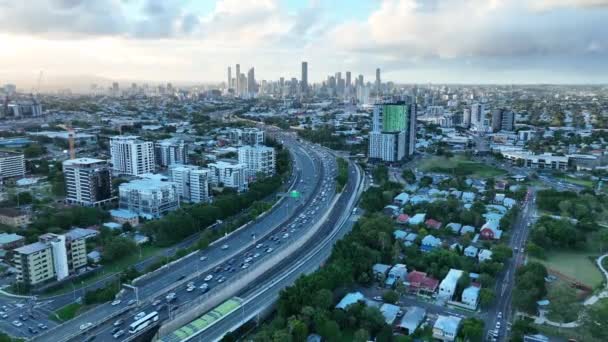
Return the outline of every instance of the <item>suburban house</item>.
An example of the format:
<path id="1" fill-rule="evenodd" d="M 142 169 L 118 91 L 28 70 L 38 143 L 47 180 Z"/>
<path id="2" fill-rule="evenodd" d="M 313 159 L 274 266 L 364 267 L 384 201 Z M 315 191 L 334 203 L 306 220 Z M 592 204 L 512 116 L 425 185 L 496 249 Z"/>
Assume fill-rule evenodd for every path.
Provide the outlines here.
<path id="1" fill-rule="evenodd" d="M 439 290 L 438 297 L 447 300 L 451 300 L 455 292 L 457 285 L 458 281 L 462 275 L 464 271 L 455 269 L 450 269 L 446 276 L 441 282 L 439 286 Z"/>
<path id="2" fill-rule="evenodd" d="M 509 209 L 510 209 L 517 204 L 517 201 L 515 199 L 509 198 L 505 198 L 503 201 L 503 205 Z"/>
<path id="3" fill-rule="evenodd" d="M 412 205 L 416 205 L 421 204 L 426 202 L 430 202 L 430 200 L 428 196 L 424 195 L 414 195 L 416 196 L 412 196 L 409 201 Z"/>
<path id="4" fill-rule="evenodd" d="M 407 311 L 401 320 L 398 326 L 401 332 L 407 335 L 413 334 L 417 328 L 421 325 L 424 320 L 426 316 L 426 310 L 420 307 L 412 306 Z"/>
<path id="5" fill-rule="evenodd" d="M 448 223 L 446 226 L 446 228 L 450 229 L 454 234 L 458 234 L 460 231 L 462 227 L 462 224 L 451 222 L 453 223 Z"/>
<path id="6" fill-rule="evenodd" d="M 479 253 L 477 257 L 478 257 L 479 262 L 488 261 L 492 259 L 492 251 L 491 251 L 487 249 L 482 249 Z"/>
<path id="7" fill-rule="evenodd" d="M 399 306 L 387 303 L 385 303 L 381 305 L 380 310 L 385 320 L 385 321 L 388 325 L 392 325 L 396 319 L 400 310 Z"/>
<path id="8" fill-rule="evenodd" d="M 0 224 L 7 225 L 13 227 L 25 227 L 31 222 L 30 215 L 17 209 L 9 208 L 0 208 Z"/>
<path id="9" fill-rule="evenodd" d="M 378 279 L 386 279 L 388 273 L 391 267 L 390 265 L 382 264 L 374 264 L 372 268 L 373 273 L 375 278 Z"/>
<path id="10" fill-rule="evenodd" d="M 407 224 L 414 225 L 420 225 L 424 223 L 426 218 L 426 214 L 422 213 L 417 213 L 419 214 L 415 214 L 412 218 L 411 216 Z"/>
<path id="11" fill-rule="evenodd" d="M 481 237 L 484 239 L 489 240 L 498 240 L 500 239 L 502 235 L 502 231 L 498 228 L 500 224 L 494 221 L 489 221 L 484 224 L 480 230 Z"/>
<path id="12" fill-rule="evenodd" d="M 462 293 L 462 298 L 461 302 L 469 308 L 473 310 L 475 310 L 477 307 L 479 300 L 479 298 L 480 288 L 475 286 L 470 286 L 466 288 L 465 288 Z"/>
<path id="13" fill-rule="evenodd" d="M 440 238 L 436 238 L 435 236 L 431 235 L 427 235 L 422 239 L 420 249 L 423 252 L 429 252 L 441 246 L 442 242 Z"/>
<path id="14" fill-rule="evenodd" d="M 402 192 L 393 199 L 393 203 L 400 206 L 403 206 L 408 203 L 410 197 L 408 193 Z"/>
<path id="15" fill-rule="evenodd" d="M 415 241 L 418 236 L 418 234 L 414 233 L 410 233 L 405 237 L 404 241 L 405 240 L 404 244 L 407 248 L 408 247 L 414 244 Z"/>
<path id="16" fill-rule="evenodd" d="M 407 273 L 407 269 L 406 265 L 402 264 L 395 264 L 390 270 L 387 277 L 386 276 L 385 284 L 387 287 L 391 287 L 395 286 L 398 281 L 405 281 L 406 279 Z"/>
<path id="17" fill-rule="evenodd" d="M 393 233 L 394 238 L 397 240 L 404 240 L 408 233 L 404 231 L 400 230 L 395 230 Z"/>
<path id="18" fill-rule="evenodd" d="M 396 217 L 400 212 L 400 208 L 396 206 L 392 205 L 388 205 L 383 208 L 383 213 L 388 216 L 392 217 Z"/>
<path id="19" fill-rule="evenodd" d="M 437 230 L 441 228 L 442 224 L 442 223 L 432 218 L 425 221 L 425 225 L 429 228 Z"/>
<path id="20" fill-rule="evenodd" d="M 341 309 L 345 309 L 349 306 L 358 302 L 359 301 L 364 301 L 364 297 L 362 293 L 358 292 L 352 292 L 354 293 L 349 293 L 343 297 L 341 301 L 336 305 L 336 308 Z"/>
<path id="21" fill-rule="evenodd" d="M 461 198 L 463 202 L 468 203 L 473 203 L 475 199 L 476 196 L 475 193 L 471 192 L 463 192 Z"/>
<path id="22" fill-rule="evenodd" d="M 400 224 L 404 224 L 408 223 L 409 219 L 409 216 L 406 214 L 399 214 L 396 219 L 396 222 Z"/>
<path id="23" fill-rule="evenodd" d="M 464 255 L 468 257 L 475 258 L 477 257 L 479 249 L 477 247 L 470 245 L 464 249 Z"/>
<path id="24" fill-rule="evenodd" d="M 461 228 L 460 233 L 462 235 L 464 235 L 468 233 L 475 233 L 475 227 L 467 225 L 466 225 Z"/>
<path id="25" fill-rule="evenodd" d="M 444 341 L 454 341 L 457 335 L 462 319 L 458 317 L 452 316 L 447 316 L 439 315 L 433 327 L 433 338 L 435 338 Z"/>
<path id="26" fill-rule="evenodd" d="M 17 234 L 11 233 L 0 233 L 0 249 L 7 251 L 10 250 L 23 246 L 25 242 L 25 237 L 22 236 Z"/>
<path id="27" fill-rule="evenodd" d="M 439 282 L 438 280 L 428 276 L 425 272 L 413 271 L 407 275 L 407 283 L 409 287 L 410 292 L 421 295 L 427 295 L 429 296 L 436 292 Z"/>

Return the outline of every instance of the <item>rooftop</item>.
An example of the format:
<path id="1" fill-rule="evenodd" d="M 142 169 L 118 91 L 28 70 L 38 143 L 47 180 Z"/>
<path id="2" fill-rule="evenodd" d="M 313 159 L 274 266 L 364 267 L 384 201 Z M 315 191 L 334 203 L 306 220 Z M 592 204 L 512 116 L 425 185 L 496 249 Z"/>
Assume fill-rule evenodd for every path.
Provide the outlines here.
<path id="1" fill-rule="evenodd" d="M 90 158 L 79 158 L 75 159 L 65 160 L 62 165 L 89 165 L 94 164 L 103 163 L 107 162 L 105 160 Z"/>
<path id="2" fill-rule="evenodd" d="M 24 237 L 17 234 L 11 233 L 0 233 L 0 244 L 7 244 L 15 242 L 20 240 L 24 238 Z"/>
<path id="3" fill-rule="evenodd" d="M 15 252 L 22 254 L 26 254 L 27 255 L 35 253 L 46 249 L 50 247 L 46 244 L 41 242 L 36 242 L 31 244 L 20 247 L 15 249 Z"/>

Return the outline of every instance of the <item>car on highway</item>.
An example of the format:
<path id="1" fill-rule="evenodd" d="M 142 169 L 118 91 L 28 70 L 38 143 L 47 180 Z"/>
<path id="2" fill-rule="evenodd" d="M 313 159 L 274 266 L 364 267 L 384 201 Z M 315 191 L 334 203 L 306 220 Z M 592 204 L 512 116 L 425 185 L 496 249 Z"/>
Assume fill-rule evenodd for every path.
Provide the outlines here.
<path id="1" fill-rule="evenodd" d="M 146 313 L 142 311 L 143 312 L 141 312 L 134 316 L 134 320 L 136 321 L 141 319 L 142 318 L 146 316 Z"/>
<path id="2" fill-rule="evenodd" d="M 259 253 L 255 253 L 253 256 L 253 258 L 257 258 L 261 255 Z"/>
<path id="3" fill-rule="evenodd" d="M 221 249 L 224 250 L 228 249 L 230 247 L 226 244 L 225 244 L 221 246 Z"/>
<path id="4" fill-rule="evenodd" d="M 219 277 L 217 281 L 219 282 L 217 283 L 221 283 L 225 281 L 227 279 L 223 276 L 222 276 L 220 277 Z"/>
<path id="5" fill-rule="evenodd" d="M 167 301 L 171 301 L 175 299 L 176 299 L 176 294 L 173 292 L 170 293 L 166 295 L 166 299 Z"/>
<path id="6" fill-rule="evenodd" d="M 288 232 L 287 234 L 286 232 L 282 237 L 283 239 L 287 239 L 289 236 Z"/>
<path id="7" fill-rule="evenodd" d="M 127 305 L 132 305 L 136 303 L 136 300 L 134 299 L 132 299 L 128 301 Z"/>
<path id="8" fill-rule="evenodd" d="M 243 269 L 247 269 L 250 265 L 248 263 L 244 263 L 241 268 Z"/>
<path id="9" fill-rule="evenodd" d="M 155 299 L 157 300 L 154 300 L 152 304 L 153 306 L 157 306 L 163 302 L 159 299 Z"/>
<path id="10" fill-rule="evenodd" d="M 201 258 L 198 260 L 203 261 L 207 260 L 207 256 L 201 256 L 203 257 L 199 257 Z"/>
<path id="11" fill-rule="evenodd" d="M 372 298 L 376 301 L 382 301 L 382 297 L 380 296 L 375 296 Z"/>
<path id="12" fill-rule="evenodd" d="M 120 330 L 122 329 L 119 327 L 114 327 L 111 331 L 111 333 L 112 335 L 119 331 Z"/>
<path id="13" fill-rule="evenodd" d="M 117 300 L 119 299 L 112 301 L 111 304 L 113 306 L 119 305 L 121 302 L 121 300 Z"/>
<path id="14" fill-rule="evenodd" d="M 13 325 L 17 327 L 20 327 L 24 324 L 20 322 L 21 321 L 16 320 L 12 322 Z"/>
<path id="15" fill-rule="evenodd" d="M 212 280 L 213 279 L 213 275 L 210 274 L 208 275 L 204 278 L 204 282 L 205 281 L 207 282 Z"/>
<path id="16" fill-rule="evenodd" d="M 116 326 L 114 327 L 122 325 L 124 323 L 124 319 L 119 319 L 113 323 L 113 326 Z"/>
<path id="17" fill-rule="evenodd" d="M 0 312 L 0 317 L 4 319 L 8 318 L 8 314 L 4 312 L 2 312 L 1 314 Z"/>
<path id="18" fill-rule="evenodd" d="M 247 257 L 244 261 L 246 264 L 251 262 L 253 258 L 254 257 Z"/>
<path id="19" fill-rule="evenodd" d="M 86 322 L 88 323 L 85 323 L 81 325 L 80 326 L 80 330 L 84 330 L 90 328 L 93 324 L 90 322 Z"/>
<path id="20" fill-rule="evenodd" d="M 270 247 L 266 249 L 265 252 L 267 253 L 271 253 L 273 250 L 274 249 Z"/>
<path id="21" fill-rule="evenodd" d="M 22 314 L 21 315 L 20 313 L 19 318 L 21 321 L 26 321 L 28 319 L 27 316 L 26 316 Z"/>
<path id="22" fill-rule="evenodd" d="M 113 335 L 114 338 L 117 339 L 124 335 L 125 333 L 125 331 L 124 330 L 120 330 L 118 331 L 114 334 Z"/>

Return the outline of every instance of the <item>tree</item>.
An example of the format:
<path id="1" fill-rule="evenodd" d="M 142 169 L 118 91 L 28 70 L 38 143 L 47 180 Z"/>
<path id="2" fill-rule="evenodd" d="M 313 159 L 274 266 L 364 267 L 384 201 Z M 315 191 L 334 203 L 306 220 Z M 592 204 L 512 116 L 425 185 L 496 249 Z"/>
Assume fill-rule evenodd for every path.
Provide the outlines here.
<path id="1" fill-rule="evenodd" d="M 363 328 L 356 330 L 353 336 L 353 342 L 366 342 L 369 340 L 370 336 L 369 332 Z"/>
<path id="2" fill-rule="evenodd" d="M 504 244 L 497 244 L 499 245 L 495 245 L 492 249 L 492 260 L 498 262 L 502 263 L 512 256 L 513 252 L 511 248 L 508 246 Z"/>
<path id="3" fill-rule="evenodd" d="M 531 324 L 531 320 L 527 319 L 518 319 L 513 323 L 512 328 L 512 342 L 523 342 L 523 336 L 529 334 L 535 334 L 538 332 Z"/>
<path id="4" fill-rule="evenodd" d="M 493 302 L 495 298 L 493 291 L 488 288 L 482 288 L 480 291 L 479 295 L 480 305 L 482 308 L 488 308 Z"/>
<path id="5" fill-rule="evenodd" d="M 322 289 L 316 293 L 314 297 L 313 305 L 317 308 L 321 309 L 326 310 L 332 307 L 333 303 L 333 295 L 331 291 L 326 289 Z"/>
<path id="6" fill-rule="evenodd" d="M 133 253 L 137 250 L 136 244 L 130 239 L 122 237 L 114 237 L 105 242 L 104 248 L 103 257 L 104 262 L 111 262 Z"/>
<path id="7" fill-rule="evenodd" d="M 433 182 L 433 178 L 432 178 L 429 176 L 423 176 L 420 180 L 420 184 L 422 187 L 426 187 L 430 186 Z"/>
<path id="8" fill-rule="evenodd" d="M 602 299 L 587 309 L 586 313 L 583 317 L 583 324 L 586 330 L 595 338 L 599 340 L 608 341 L 608 329 L 605 327 L 608 326 L 608 299 Z"/>
<path id="9" fill-rule="evenodd" d="M 580 304 L 578 302 L 575 290 L 567 285 L 563 284 L 556 284 L 551 290 L 551 300 L 549 306 L 549 316 L 550 318 L 559 322 L 569 322 L 577 319 L 578 313 L 581 308 Z"/>
<path id="10" fill-rule="evenodd" d="M 392 304 L 396 303 L 399 299 L 399 296 L 397 292 L 392 290 L 387 290 L 382 294 L 382 298 L 384 302 L 390 303 Z"/>
<path id="11" fill-rule="evenodd" d="M 411 169 L 406 169 L 402 171 L 402 178 L 409 184 L 414 184 L 416 181 L 416 177 L 414 173 Z"/>
<path id="12" fill-rule="evenodd" d="M 293 339 L 293 341 L 297 342 L 302 341 L 306 341 L 306 339 L 308 335 L 308 328 L 306 324 L 300 320 L 297 319 L 293 317 L 289 320 L 288 324 L 289 330 Z"/>
<path id="13" fill-rule="evenodd" d="M 133 227 L 132 226 L 129 222 L 125 222 L 122 226 L 122 230 L 125 232 L 129 232 L 133 231 Z"/>
<path id="14" fill-rule="evenodd" d="M 37 144 L 28 144 L 24 149 L 24 156 L 27 158 L 36 158 L 42 156 L 45 152 L 46 154 L 46 149 L 43 145 Z"/>
<path id="15" fill-rule="evenodd" d="M 340 341 L 341 337 L 341 331 L 339 325 L 334 321 L 332 320 L 328 320 L 323 323 L 322 323 L 320 328 L 319 330 L 319 334 L 323 337 L 329 342 L 336 342 Z"/>
<path id="16" fill-rule="evenodd" d="M 465 341 L 469 341 L 473 342 L 477 341 L 481 342 L 483 339 L 483 335 L 484 323 L 482 320 L 475 318 L 467 318 L 462 321 L 462 326 L 460 334 L 464 339 Z"/>

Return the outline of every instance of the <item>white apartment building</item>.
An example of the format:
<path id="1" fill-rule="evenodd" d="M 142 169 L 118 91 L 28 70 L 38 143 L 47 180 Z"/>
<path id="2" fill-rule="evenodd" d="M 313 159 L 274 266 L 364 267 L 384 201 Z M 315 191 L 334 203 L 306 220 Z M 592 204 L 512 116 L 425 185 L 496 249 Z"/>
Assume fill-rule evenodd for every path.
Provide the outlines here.
<path id="1" fill-rule="evenodd" d="M 244 145 L 248 145 L 252 146 L 264 144 L 265 138 L 265 132 L 257 128 L 245 128 L 243 129 L 237 128 L 229 130 L 228 137 L 232 144 L 240 146 Z"/>
<path id="2" fill-rule="evenodd" d="M 254 146 L 243 146 L 238 149 L 238 160 L 240 164 L 245 164 L 248 170 L 249 170 L 248 179 L 251 180 L 256 177 L 256 175 L 261 173 L 265 176 L 271 176 L 275 174 L 276 170 L 276 153 L 274 148 L 260 145 Z"/>
<path id="3" fill-rule="evenodd" d="M 210 170 L 191 165 L 175 165 L 169 169 L 170 180 L 175 183 L 176 183 L 178 191 L 183 201 L 195 203 L 208 202 L 210 198 L 209 193 L 209 186 Z"/>
<path id="4" fill-rule="evenodd" d="M 405 156 L 405 146 L 406 132 L 404 131 L 391 133 L 375 132 L 370 132 L 369 149 L 369 158 L 374 158 L 389 162 L 396 162 L 402 160 Z"/>
<path id="5" fill-rule="evenodd" d="M 17 282 L 32 285 L 37 285 L 48 281 L 55 280 L 59 281 L 64 279 L 77 270 L 87 265 L 86 248 L 86 238 L 90 236 L 89 230 L 76 228 L 63 235 L 48 233 L 40 236 L 38 242 L 23 246 L 15 249 L 13 259 L 17 272 Z"/>
<path id="6" fill-rule="evenodd" d="M 148 173 L 153 173 L 155 169 L 155 162 L 154 143 L 140 140 L 137 136 L 115 136 L 110 139 L 111 161 L 113 169 L 119 173 L 133 175 L 137 176 Z"/>
<path id="7" fill-rule="evenodd" d="M 25 173 L 25 161 L 23 153 L 17 153 L 4 151 L 0 151 L 0 180 L 9 178 L 18 177 L 24 177 Z"/>
<path id="8" fill-rule="evenodd" d="M 463 270 L 450 269 L 448 273 L 444 279 L 440 282 L 439 288 L 438 297 L 447 300 L 451 300 L 456 290 L 457 285 L 458 281 L 463 274 Z"/>
<path id="9" fill-rule="evenodd" d="M 188 164 L 188 145 L 181 139 L 166 139 L 155 143 L 155 156 L 156 162 L 159 166 L 164 167 L 168 167 L 175 164 Z"/>
<path id="10" fill-rule="evenodd" d="M 209 164 L 208 166 L 210 170 L 210 180 L 213 185 L 218 186 L 222 185 L 226 187 L 233 188 L 240 192 L 247 190 L 248 183 L 246 178 L 247 168 L 246 164 L 236 163 L 232 163 L 221 161 Z"/>
<path id="11" fill-rule="evenodd" d="M 175 209 L 179 208 L 180 203 L 177 183 L 166 181 L 158 177 L 149 177 L 142 179 L 134 180 L 127 183 L 124 183 L 119 186 L 119 208 L 133 212 L 142 217 L 149 219 L 156 219 Z"/>
<path id="12" fill-rule="evenodd" d="M 98 159 L 88 158 L 80 158 L 76 159 L 63 161 L 63 171 L 65 180 L 66 196 L 67 203 L 74 203 L 87 206 L 92 206 L 104 203 L 113 199 L 112 196 L 111 173 L 107 161 Z"/>

